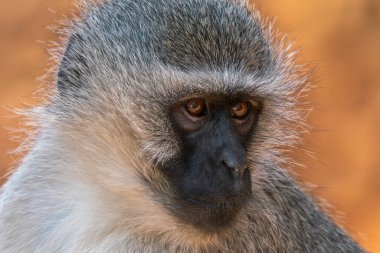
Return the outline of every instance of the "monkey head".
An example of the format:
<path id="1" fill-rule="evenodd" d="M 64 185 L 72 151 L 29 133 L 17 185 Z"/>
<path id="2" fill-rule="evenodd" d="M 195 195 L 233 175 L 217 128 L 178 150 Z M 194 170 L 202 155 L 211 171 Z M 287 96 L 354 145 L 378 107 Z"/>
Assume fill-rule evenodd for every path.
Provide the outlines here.
<path id="1" fill-rule="evenodd" d="M 86 131 L 84 143 L 100 139 L 106 148 L 92 148 L 118 165 L 113 169 L 121 172 L 133 169 L 149 189 L 151 198 L 155 199 L 181 221 L 204 230 L 216 231 L 236 221 L 245 211 L 247 205 L 254 204 L 255 190 L 261 185 L 257 182 L 264 167 L 281 163 L 281 147 L 294 144 L 297 140 L 297 133 L 288 125 L 300 119 L 295 107 L 296 99 L 290 96 L 304 80 L 294 78 L 293 60 L 286 47 L 275 43 L 257 15 L 242 5 L 231 1 L 177 1 L 161 1 L 160 15 L 148 15 L 156 11 L 153 6 L 131 1 L 112 1 L 90 7 L 80 22 L 74 23 L 58 73 L 58 85 L 59 95 L 53 104 L 63 113 L 59 116 L 70 122 L 65 126 L 71 128 L 80 123 L 79 131 Z M 111 177 L 121 187 L 129 187 L 117 175 L 108 171 L 103 173 L 104 177 Z M 128 15 L 124 15 L 125 9 L 129 9 Z M 141 9 L 147 14 L 141 15 Z"/>

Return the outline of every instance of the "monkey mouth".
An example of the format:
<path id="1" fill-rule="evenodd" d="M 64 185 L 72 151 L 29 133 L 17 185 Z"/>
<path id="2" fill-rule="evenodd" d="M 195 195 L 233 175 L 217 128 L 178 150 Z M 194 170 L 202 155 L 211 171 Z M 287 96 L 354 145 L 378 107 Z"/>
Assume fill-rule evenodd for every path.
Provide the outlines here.
<path id="1" fill-rule="evenodd" d="M 212 233 L 220 231 L 229 227 L 229 225 L 233 223 L 240 210 L 242 210 L 247 201 L 247 199 L 242 196 L 238 196 L 227 198 L 215 198 L 211 197 L 199 196 L 187 196 L 187 198 L 182 198 L 182 209 L 176 209 L 175 212 L 182 220 L 198 228 L 203 231 Z"/>
<path id="2" fill-rule="evenodd" d="M 239 199 L 235 198 L 231 199 L 214 199 L 198 197 L 199 198 L 189 197 L 191 198 L 186 198 L 186 200 L 189 204 L 199 207 L 197 208 L 214 209 L 220 209 L 220 210 L 224 209 L 237 210 L 241 209 L 243 205 L 243 201 Z"/>

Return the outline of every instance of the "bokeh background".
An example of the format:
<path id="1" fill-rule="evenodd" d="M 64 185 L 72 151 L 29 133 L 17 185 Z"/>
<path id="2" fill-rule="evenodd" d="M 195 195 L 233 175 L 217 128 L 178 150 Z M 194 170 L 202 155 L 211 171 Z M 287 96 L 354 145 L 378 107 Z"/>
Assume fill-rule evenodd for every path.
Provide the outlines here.
<path id="1" fill-rule="evenodd" d="M 288 32 L 290 39 L 295 41 L 295 46 L 300 49 L 300 63 L 305 63 L 313 73 L 312 80 L 317 87 L 311 92 L 310 99 L 314 108 L 308 119 L 312 126 L 310 132 L 305 138 L 304 150 L 295 151 L 295 158 L 305 164 L 306 168 L 298 168 L 296 172 L 304 184 L 314 184 L 308 189 L 318 198 L 323 198 L 334 207 L 332 213 L 336 220 L 348 230 L 350 234 L 371 252 L 380 252 L 380 0 L 323 0 L 315 1 L 293 0 L 256 0 L 255 5 L 265 16 L 276 17 L 276 23 L 279 30 Z M 36 78 L 44 74 L 48 65 L 47 42 L 57 40 L 57 35 L 45 28 L 69 14 L 74 5 L 74 0 L 0 0 L 0 7 L 0 184 L 6 180 L 5 173 L 14 167 L 19 157 L 8 153 L 17 147 L 19 143 L 11 140 L 13 129 L 21 126 L 20 121 L 9 109 L 26 107 L 40 102 L 32 93 L 42 85 Z"/>

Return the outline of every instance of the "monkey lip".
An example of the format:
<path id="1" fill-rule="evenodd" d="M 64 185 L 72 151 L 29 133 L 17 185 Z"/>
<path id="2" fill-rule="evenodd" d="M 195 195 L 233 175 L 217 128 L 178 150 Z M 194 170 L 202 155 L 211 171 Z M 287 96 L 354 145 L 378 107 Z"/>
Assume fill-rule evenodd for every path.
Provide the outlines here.
<path id="1" fill-rule="evenodd" d="M 217 209 L 239 209 L 241 208 L 243 204 L 241 200 L 237 199 L 237 200 L 211 200 L 206 200 L 202 198 L 186 198 L 186 202 L 187 201 L 191 204 L 202 208 Z"/>
<path id="2" fill-rule="evenodd" d="M 234 219 L 242 209 L 245 203 L 246 203 L 246 199 L 238 196 L 232 197 L 225 197 L 213 199 L 212 197 L 198 196 L 188 196 L 185 200 L 186 205 L 184 206 L 185 208 L 181 214 L 181 218 L 193 225 L 194 225 L 202 230 L 209 232 L 216 232 L 223 228 L 227 227 Z"/>

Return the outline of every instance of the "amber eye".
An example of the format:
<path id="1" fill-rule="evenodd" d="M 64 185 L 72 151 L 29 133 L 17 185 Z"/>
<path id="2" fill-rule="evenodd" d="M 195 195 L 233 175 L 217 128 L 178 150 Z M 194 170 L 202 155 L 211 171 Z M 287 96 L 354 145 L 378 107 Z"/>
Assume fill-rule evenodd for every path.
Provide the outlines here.
<path id="1" fill-rule="evenodd" d="M 231 116 L 235 118 L 241 119 L 248 115 L 249 110 L 249 106 L 247 102 L 239 102 L 232 107 L 231 112 Z"/>
<path id="2" fill-rule="evenodd" d="M 206 110 L 205 110 L 206 108 L 204 100 L 200 98 L 195 98 L 188 100 L 185 106 L 188 113 L 194 116 L 202 116 L 205 114 Z"/>

